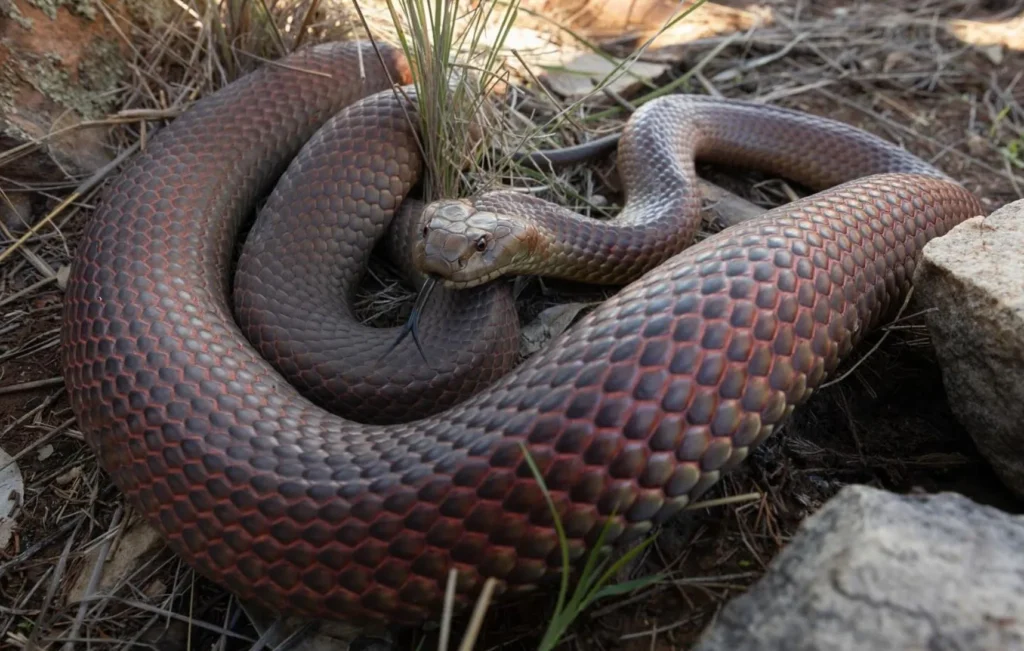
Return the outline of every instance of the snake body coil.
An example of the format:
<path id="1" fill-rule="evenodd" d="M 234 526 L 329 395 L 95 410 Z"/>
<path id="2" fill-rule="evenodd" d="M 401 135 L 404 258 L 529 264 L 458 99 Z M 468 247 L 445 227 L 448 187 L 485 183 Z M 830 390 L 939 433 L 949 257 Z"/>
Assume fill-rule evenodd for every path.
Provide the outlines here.
<path id="1" fill-rule="evenodd" d="M 618 254 L 620 266 L 637 257 L 637 243 L 656 267 L 581 320 L 573 329 L 484 390 L 432 416 L 406 424 L 366 425 L 338 417 L 301 395 L 244 337 L 232 316 L 230 263 L 241 223 L 322 123 L 344 106 L 391 86 L 372 50 L 346 45 L 328 45 L 290 55 L 286 67 L 267 66 L 203 100 L 157 135 L 112 185 L 86 230 L 69 280 L 62 336 L 66 384 L 80 427 L 114 482 L 186 561 L 239 596 L 285 613 L 316 617 L 379 618 L 412 624 L 438 613 L 449 569 L 459 569 L 458 594 L 465 601 L 492 575 L 509 588 L 531 585 L 560 569 L 558 541 L 547 504 L 522 455 L 524 445 L 538 464 L 565 525 L 574 559 L 582 554 L 614 511 L 613 536 L 638 535 L 672 516 L 733 468 L 834 370 L 842 357 L 903 298 L 922 245 L 982 210 L 968 191 L 917 162 L 919 174 L 897 173 L 862 178 L 780 208 L 676 254 L 664 253 L 671 228 L 647 238 L 642 218 L 627 225 L 630 235 L 577 221 L 565 226 L 560 243 L 589 241 L 592 254 Z M 625 166 L 643 180 L 629 200 L 664 209 L 663 198 L 680 196 L 656 165 L 640 170 L 654 146 L 688 152 L 671 138 L 680 114 L 667 97 L 642 110 L 631 126 L 642 147 L 625 143 Z M 814 136 L 787 130 L 775 135 L 800 147 L 797 161 L 809 170 L 878 172 L 903 170 L 912 157 L 881 141 L 859 168 L 833 122 L 804 117 Z M 398 174 L 356 139 L 347 164 L 307 171 L 324 179 L 363 179 L 363 187 L 386 194 Z M 296 250 L 322 253 L 332 244 L 314 223 L 294 232 Z M 753 109 L 731 132 L 760 138 L 759 113 Z M 407 69 L 396 53 L 384 49 L 392 80 L 407 84 Z M 301 321 L 318 312 L 300 297 L 280 319 Z M 696 227 L 692 198 L 675 205 L 690 234 Z M 341 242 L 353 254 L 372 245 L 368 237 Z M 761 154 L 766 164 L 787 158 L 771 146 Z M 697 153 L 731 157 L 721 143 Z M 368 132 L 374 126 L 371 112 L 360 115 Z M 316 368 L 316 350 L 302 357 Z"/>

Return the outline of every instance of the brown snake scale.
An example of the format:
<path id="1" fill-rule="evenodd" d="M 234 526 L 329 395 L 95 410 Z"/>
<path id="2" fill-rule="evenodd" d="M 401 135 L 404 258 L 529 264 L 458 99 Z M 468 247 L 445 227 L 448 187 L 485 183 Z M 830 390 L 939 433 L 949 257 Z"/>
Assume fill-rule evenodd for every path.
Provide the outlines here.
<path id="1" fill-rule="evenodd" d="M 634 213 L 620 239 L 611 225 L 567 221 L 557 246 L 593 246 L 592 254 L 620 256 L 615 268 L 630 264 L 641 240 L 653 267 L 537 354 L 465 400 L 417 421 L 384 425 L 348 421 L 305 397 L 280 374 L 325 369 L 341 378 L 349 354 L 369 373 L 378 343 L 362 344 L 360 331 L 324 325 L 325 338 L 342 346 L 341 356 L 316 342 L 290 346 L 279 332 L 291 326 L 320 328 L 326 313 L 352 321 L 343 296 L 352 284 L 351 263 L 266 261 L 237 298 L 239 311 L 286 310 L 251 328 L 264 334 L 261 351 L 279 355 L 272 365 L 242 333 L 232 309 L 232 256 L 240 228 L 306 143 L 341 108 L 391 87 L 372 49 L 363 50 L 364 79 L 352 45 L 326 45 L 290 55 L 287 67 L 267 66 L 204 99 L 155 136 L 113 184 L 86 229 L 67 288 L 63 343 L 66 384 L 82 431 L 118 487 L 187 562 L 240 597 L 290 615 L 415 623 L 438 614 L 449 569 L 459 569 L 458 596 L 463 604 L 493 575 L 506 590 L 532 585 L 561 568 L 551 513 L 520 452 L 525 444 L 541 469 L 567 530 L 574 560 L 583 554 L 613 511 L 613 539 L 643 534 L 678 512 L 736 466 L 833 372 L 844 355 L 903 300 L 923 244 L 983 210 L 971 193 L 898 148 L 821 118 L 801 116 L 804 132 L 784 127 L 771 138 L 796 145 L 790 153 L 766 136 L 757 115 L 800 115 L 759 106 L 745 118 L 727 117 L 722 137 L 698 148 L 700 155 L 751 161 L 739 145 L 756 143 L 754 160 L 813 182 L 856 180 L 772 211 L 674 254 L 659 247 L 686 246 L 699 219 L 674 183 L 682 168 L 646 163 L 656 147 L 686 150 L 671 138 L 683 113 L 681 96 L 665 97 L 638 110 L 620 147 L 619 165 L 642 189 L 629 191 Z M 313 175 L 311 182 L 289 181 L 266 206 L 288 225 L 269 238 L 298 257 L 361 259 L 385 227 L 364 228 L 349 219 L 387 220 L 412 182 L 390 157 L 409 154 L 390 140 L 380 146 L 374 104 L 362 103 L 345 113 L 361 127 L 338 154 L 301 159 L 291 170 Z M 459 328 L 425 335 L 436 349 L 467 344 L 503 323 L 483 310 Z M 387 377 L 362 382 L 342 378 L 337 385 L 386 410 L 396 394 L 374 392 Z M 646 238 L 643 219 L 658 221 L 666 197 L 682 203 L 676 232 L 661 220 L 656 239 Z M 408 70 L 397 53 L 384 49 L 394 81 L 408 84 Z M 458 319 L 451 294 L 435 318 Z M 423 365 L 409 347 L 399 357 L 412 369 Z M 429 392 L 430 376 L 398 385 Z M 309 289 L 318 274 L 334 274 L 327 286 Z M 504 346 L 508 331 L 474 354 Z M 468 390 L 474 378 L 452 365 Z"/>

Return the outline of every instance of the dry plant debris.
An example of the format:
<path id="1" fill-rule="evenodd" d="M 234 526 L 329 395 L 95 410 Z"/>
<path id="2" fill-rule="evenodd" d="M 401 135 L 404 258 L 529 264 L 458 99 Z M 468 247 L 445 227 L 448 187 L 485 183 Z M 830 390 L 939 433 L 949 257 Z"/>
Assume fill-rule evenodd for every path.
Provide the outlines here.
<path id="1" fill-rule="evenodd" d="M 113 556 L 139 523 L 101 472 L 77 430 L 60 381 L 59 342 L 62 276 L 103 183 L 161 124 L 187 108 L 190 102 L 302 42 L 352 37 L 361 30 L 346 1 L 224 2 L 219 21 L 212 21 L 218 5 L 181 0 L 121 35 L 131 47 L 130 74 L 117 99 L 120 110 L 108 118 L 117 157 L 94 177 L 44 185 L 12 180 L 0 166 L 0 186 L 19 211 L 30 206 L 34 229 L 22 232 L 7 220 L 0 227 L 0 448 L 16 459 L 24 478 L 24 494 L 9 543 L 0 551 L 0 648 L 247 648 L 281 632 L 159 548 L 111 584 L 98 563 Z M 1024 13 L 1021 2 L 950 0 L 763 0 L 728 1 L 719 4 L 771 14 L 761 26 L 700 32 L 699 39 L 646 52 L 643 58 L 666 69 L 626 95 L 604 93 L 571 105 L 543 89 L 515 87 L 509 99 L 507 148 L 556 146 L 589 140 L 617 130 L 646 93 L 697 92 L 775 103 L 841 119 L 897 142 L 959 179 L 993 208 L 1020 197 L 1024 163 L 1020 41 L 992 36 Z M 838 383 L 823 391 L 739 471 L 722 482 L 705 507 L 666 529 L 624 579 L 661 570 L 667 578 L 642 591 L 600 603 L 582 617 L 562 648 L 685 649 L 725 600 L 752 583 L 798 524 L 846 483 L 863 483 L 896 490 L 958 490 L 978 500 L 1015 510 L 950 414 L 919 310 L 912 303 L 879 347 Z M 618 189 L 611 160 L 546 176 L 503 179 L 598 217 L 614 211 Z M 551 603 L 541 595 L 491 606 L 477 648 L 533 649 Z M 799 195 L 801 189 L 765 176 L 706 167 L 706 176 L 760 207 L 779 205 Z M 368 280 L 362 303 L 371 322 L 400 320 L 411 296 L 381 262 Z M 530 319 L 557 302 L 599 300 L 607 293 L 532 280 L 522 283 L 523 318 Z M 378 1 L 359 3 L 375 34 L 388 32 L 388 12 Z M 542 35 L 553 48 L 581 48 L 572 34 L 553 26 Z M 434 648 L 436 632 L 412 630 L 399 648 Z M 70 599 L 73 586 L 84 586 L 81 600 Z"/>

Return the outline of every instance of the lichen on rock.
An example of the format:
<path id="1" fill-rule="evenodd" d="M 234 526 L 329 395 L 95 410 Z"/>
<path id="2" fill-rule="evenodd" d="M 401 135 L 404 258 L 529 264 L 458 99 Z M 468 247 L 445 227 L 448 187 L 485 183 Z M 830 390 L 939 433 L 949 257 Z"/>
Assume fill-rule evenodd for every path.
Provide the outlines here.
<path id="1" fill-rule="evenodd" d="M 33 23 L 31 19 L 25 16 L 13 2 L 12 0 L 0 0 L 0 16 L 1 16 L 13 21 L 23 29 L 28 30 L 32 28 Z"/>
<path id="2" fill-rule="evenodd" d="M 78 16 L 91 20 L 95 18 L 98 11 L 91 0 L 25 0 L 30 4 L 41 10 L 45 14 L 52 20 L 56 19 L 58 9 L 63 6 L 67 8 L 72 13 Z"/>

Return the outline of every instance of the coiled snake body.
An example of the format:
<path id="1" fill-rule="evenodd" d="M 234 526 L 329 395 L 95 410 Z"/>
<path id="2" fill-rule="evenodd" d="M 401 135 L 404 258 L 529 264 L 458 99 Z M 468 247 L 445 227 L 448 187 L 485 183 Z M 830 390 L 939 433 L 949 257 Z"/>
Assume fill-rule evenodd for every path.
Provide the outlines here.
<path id="1" fill-rule="evenodd" d="M 635 114 L 620 147 L 619 164 L 629 187 L 625 220 L 608 224 L 540 215 L 556 274 L 581 269 L 603 282 L 628 281 L 629 265 L 654 266 L 550 345 L 480 391 L 471 372 L 450 371 L 478 393 L 462 402 L 433 393 L 451 406 L 411 423 L 362 424 L 339 417 L 299 393 L 280 373 L 302 376 L 380 356 L 351 329 L 337 339 L 342 361 L 325 361 L 326 348 L 275 343 L 279 328 L 320 326 L 324 303 L 336 300 L 335 317 L 354 320 L 334 291 L 349 291 L 354 259 L 361 261 L 411 183 L 417 157 L 408 140 L 366 145 L 396 121 L 363 102 L 345 114 L 357 130 L 338 154 L 298 156 L 265 209 L 287 224 L 273 235 L 300 257 L 343 260 L 321 267 L 303 262 L 258 263 L 236 300 L 241 316 L 278 306 L 286 311 L 248 328 L 279 361 L 268 363 L 235 323 L 231 302 L 231 256 L 242 222 L 305 143 L 337 144 L 316 130 L 344 106 L 408 80 L 408 69 L 397 53 L 384 48 L 390 81 L 372 50 L 350 45 L 322 45 L 289 56 L 286 67 L 267 66 L 201 101 L 157 135 L 112 186 L 85 231 L 67 288 L 63 349 L 67 388 L 82 430 L 113 481 L 187 562 L 241 597 L 291 615 L 417 622 L 438 613 L 449 569 L 458 568 L 458 598 L 466 600 L 492 575 L 508 588 L 532 585 L 560 569 L 558 542 L 548 505 L 523 458 L 523 444 L 541 469 L 577 559 L 613 513 L 612 538 L 641 534 L 675 514 L 738 464 L 835 368 L 844 354 L 904 296 L 922 245 L 982 209 L 966 190 L 893 145 L 837 123 L 776 109 L 666 97 Z M 812 185 L 848 183 L 772 211 L 684 250 L 700 220 L 689 188 L 692 155 L 760 165 Z M 478 339 L 504 328 L 490 284 L 453 300 L 486 307 L 448 335 Z M 478 203 L 483 212 L 535 210 L 504 192 Z M 386 378 L 348 386 L 367 403 L 391 404 L 374 391 Z M 335 283 L 314 296 L 297 280 L 320 270 Z M 463 360 L 507 349 L 508 330 Z M 702 136 L 675 137 L 690 113 L 699 118 Z M 429 375 L 403 385 L 430 395 Z M 437 317 L 458 320 L 449 301 Z"/>

